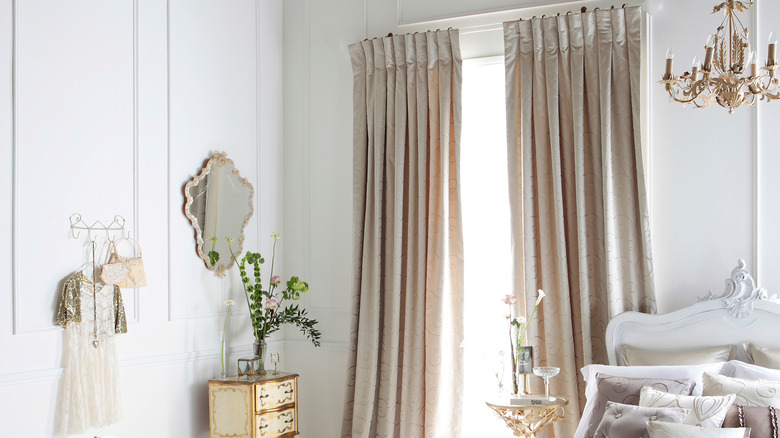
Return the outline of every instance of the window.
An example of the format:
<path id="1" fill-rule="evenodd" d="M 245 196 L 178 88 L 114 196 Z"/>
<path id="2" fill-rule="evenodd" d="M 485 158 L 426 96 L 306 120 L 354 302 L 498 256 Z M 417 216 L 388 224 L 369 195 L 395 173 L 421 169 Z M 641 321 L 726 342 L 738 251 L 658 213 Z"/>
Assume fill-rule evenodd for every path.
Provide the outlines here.
<path id="1" fill-rule="evenodd" d="M 511 288 L 512 269 L 507 171 L 504 65 L 503 56 L 463 60 L 463 117 L 461 155 L 461 184 L 465 262 L 464 358 L 465 364 L 463 437 L 513 437 L 512 433 L 485 404 L 486 400 L 497 396 L 499 380 L 503 378 L 504 389 L 511 392 L 511 376 L 509 370 L 509 339 L 506 317 L 509 309 L 500 301 L 505 295 L 514 293 Z"/>

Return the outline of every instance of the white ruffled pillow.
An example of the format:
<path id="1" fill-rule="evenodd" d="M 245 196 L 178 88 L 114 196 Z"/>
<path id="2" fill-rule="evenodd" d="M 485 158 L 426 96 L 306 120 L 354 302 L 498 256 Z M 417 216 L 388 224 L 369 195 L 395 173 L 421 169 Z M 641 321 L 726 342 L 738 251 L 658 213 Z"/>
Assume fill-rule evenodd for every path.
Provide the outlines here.
<path id="1" fill-rule="evenodd" d="M 753 364 L 746 363 L 742 361 L 733 360 L 724 364 L 720 372 L 711 370 L 707 370 L 709 371 L 728 376 L 733 377 L 752 380 L 761 379 L 776 381 L 780 381 L 780 370 L 768 368 Z"/>
<path id="2" fill-rule="evenodd" d="M 729 409 L 734 402 L 736 396 L 732 394 L 721 396 L 694 396 L 676 395 L 661 391 L 651 387 L 642 387 L 640 394 L 640 398 L 639 405 L 645 407 L 670 408 L 678 408 L 689 409 L 690 413 L 685 418 L 682 423 L 696 426 L 705 427 L 717 428 L 721 427 Z"/>
<path id="3" fill-rule="evenodd" d="M 750 428 L 705 428 L 684 424 L 667 423 L 656 421 L 651 421 L 648 426 L 649 437 L 652 438 L 750 438 Z"/>

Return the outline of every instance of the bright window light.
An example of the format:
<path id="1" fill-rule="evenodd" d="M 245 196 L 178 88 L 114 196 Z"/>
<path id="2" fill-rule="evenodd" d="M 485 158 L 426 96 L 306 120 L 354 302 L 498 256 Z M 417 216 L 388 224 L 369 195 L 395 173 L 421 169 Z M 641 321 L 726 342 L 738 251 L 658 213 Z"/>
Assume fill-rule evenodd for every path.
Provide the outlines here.
<path id="1" fill-rule="evenodd" d="M 497 397 L 501 378 L 506 392 L 511 391 L 511 377 L 509 371 L 509 339 L 506 317 L 509 308 L 500 301 L 505 295 L 514 293 L 511 287 L 511 253 L 507 169 L 504 69 L 503 57 L 463 60 L 463 115 L 461 157 L 461 184 L 465 261 L 465 320 L 463 352 L 465 359 L 463 426 L 463 437 L 511 438 L 513 434 L 484 402 Z"/>

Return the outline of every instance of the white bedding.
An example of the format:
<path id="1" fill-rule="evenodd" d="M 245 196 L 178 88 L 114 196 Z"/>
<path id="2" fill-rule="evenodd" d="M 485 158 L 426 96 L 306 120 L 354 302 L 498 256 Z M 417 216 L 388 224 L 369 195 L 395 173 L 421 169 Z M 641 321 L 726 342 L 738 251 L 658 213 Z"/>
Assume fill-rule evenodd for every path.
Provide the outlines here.
<path id="1" fill-rule="evenodd" d="M 587 438 L 586 429 L 591 422 L 594 402 L 597 391 L 595 377 L 597 373 L 630 378 L 689 379 L 696 381 L 692 394 L 701 396 L 704 386 L 701 378 L 705 372 L 743 379 L 762 379 L 780 382 L 780 370 L 771 369 L 747 363 L 746 347 L 750 342 L 780 352 L 780 338 L 777 334 L 780 327 L 780 304 L 770 298 L 765 290 L 757 288 L 743 261 L 739 261 L 738 265 L 726 281 L 726 291 L 721 296 L 714 296 L 711 292 L 703 301 L 686 308 L 663 315 L 652 315 L 629 312 L 616 316 L 608 325 L 606 341 L 611 365 L 589 365 L 582 368 L 581 372 L 586 384 L 585 394 L 587 399 L 575 438 Z M 663 351 L 700 350 L 712 347 L 735 346 L 737 360 L 694 365 L 664 366 L 622 366 L 621 349 L 626 344 L 642 349 Z"/>

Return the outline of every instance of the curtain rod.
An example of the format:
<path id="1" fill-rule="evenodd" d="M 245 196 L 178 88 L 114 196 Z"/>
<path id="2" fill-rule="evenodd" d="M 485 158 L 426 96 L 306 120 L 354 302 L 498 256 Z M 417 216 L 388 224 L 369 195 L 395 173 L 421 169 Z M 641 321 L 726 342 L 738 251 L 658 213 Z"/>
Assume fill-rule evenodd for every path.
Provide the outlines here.
<path id="1" fill-rule="evenodd" d="M 584 6 L 580 9 L 580 13 L 585 13 L 587 12 L 587 8 L 588 7 Z M 592 11 L 597 11 L 602 9 L 599 7 L 595 7 Z M 566 11 L 566 15 L 572 14 L 575 12 L 570 11 Z M 611 5 L 610 9 L 616 9 L 615 5 Z M 625 2 L 621 7 L 623 10 L 626 6 Z M 540 18 L 545 18 L 547 14 L 543 14 Z M 561 13 L 560 12 L 555 15 L 560 17 Z M 523 19 L 524 18 L 520 18 L 516 21 L 522 21 Z M 534 16 L 530 19 L 532 19 L 536 18 L 536 16 Z"/>

